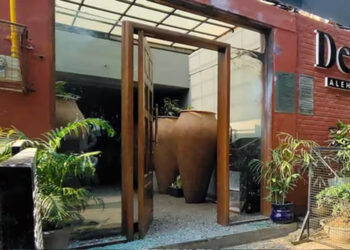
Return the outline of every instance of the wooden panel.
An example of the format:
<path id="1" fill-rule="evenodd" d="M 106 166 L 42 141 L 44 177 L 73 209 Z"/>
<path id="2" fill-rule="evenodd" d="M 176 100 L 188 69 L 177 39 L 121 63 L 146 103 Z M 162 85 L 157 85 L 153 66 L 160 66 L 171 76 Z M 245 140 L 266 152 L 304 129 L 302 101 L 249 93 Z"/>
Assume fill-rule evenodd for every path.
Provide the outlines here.
<path id="1" fill-rule="evenodd" d="M 139 234 L 142 239 L 145 236 L 148 230 L 150 224 L 153 218 L 153 178 L 152 155 L 153 147 L 152 143 L 153 133 L 152 127 L 153 123 L 153 66 L 150 47 L 148 44 L 143 31 L 138 32 L 139 40 L 138 74 L 139 78 L 138 87 L 138 204 L 139 202 L 138 211 L 138 224 Z"/>
<path id="2" fill-rule="evenodd" d="M 123 231 L 126 235 L 128 240 L 133 240 L 134 227 L 133 208 L 133 177 L 134 155 L 134 130 L 133 107 L 133 26 L 129 23 L 125 22 L 123 25 L 122 48 L 122 126 L 122 180 L 122 225 Z"/>
<path id="3" fill-rule="evenodd" d="M 229 225 L 229 138 L 230 104 L 230 48 L 226 47 L 225 51 L 220 51 L 218 55 L 218 116 L 217 161 L 217 222 L 222 225 Z"/>

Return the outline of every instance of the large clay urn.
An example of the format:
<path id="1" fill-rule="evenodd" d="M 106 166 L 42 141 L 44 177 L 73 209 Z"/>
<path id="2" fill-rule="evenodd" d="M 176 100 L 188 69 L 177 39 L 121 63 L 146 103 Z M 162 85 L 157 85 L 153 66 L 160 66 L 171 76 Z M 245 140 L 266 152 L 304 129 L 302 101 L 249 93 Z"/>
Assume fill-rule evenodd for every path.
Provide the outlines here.
<path id="1" fill-rule="evenodd" d="M 178 120 L 175 125 L 174 132 L 174 136 L 176 143 L 176 148 L 177 162 L 179 167 L 184 193 L 185 199 L 187 203 L 197 203 L 205 201 L 212 172 L 215 166 L 217 127 L 217 122 L 215 117 L 215 113 L 203 111 L 188 110 L 182 111 Z"/>
<path id="2" fill-rule="evenodd" d="M 77 105 L 76 100 L 70 99 L 64 99 L 56 97 L 56 108 L 55 125 L 54 123 L 55 128 L 65 127 L 70 123 L 80 120 L 84 119 L 84 116 Z M 81 130 L 83 131 L 79 131 L 79 135 L 72 133 L 66 137 L 62 144 L 60 148 L 63 152 L 78 152 L 86 150 L 87 138 L 85 135 L 85 130 Z"/>
<path id="3" fill-rule="evenodd" d="M 55 123 L 55 127 L 63 127 L 67 125 L 67 124 L 75 121 L 78 120 L 84 119 L 84 117 L 79 108 L 75 100 L 67 99 L 56 98 L 56 112 Z"/>
<path id="4" fill-rule="evenodd" d="M 169 116 L 162 116 L 158 117 L 156 138 L 156 142 L 154 146 L 154 164 L 158 186 L 159 193 L 163 194 L 167 193 L 167 189 L 176 178 L 179 172 L 176 161 L 175 148 L 175 144 L 174 140 L 173 133 L 174 126 L 178 118 Z"/>

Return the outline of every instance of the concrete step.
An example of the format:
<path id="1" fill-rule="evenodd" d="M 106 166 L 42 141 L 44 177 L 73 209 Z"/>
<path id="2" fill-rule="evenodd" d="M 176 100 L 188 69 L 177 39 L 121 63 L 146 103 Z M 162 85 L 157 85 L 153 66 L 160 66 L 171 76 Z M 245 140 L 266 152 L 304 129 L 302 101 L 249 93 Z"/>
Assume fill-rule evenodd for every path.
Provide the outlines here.
<path id="1" fill-rule="evenodd" d="M 290 224 L 273 224 L 273 226 L 268 228 L 263 228 L 255 230 L 235 233 L 227 235 L 205 239 L 198 240 L 194 241 L 183 242 L 175 244 L 156 247 L 156 249 L 218 249 L 230 247 L 249 243 L 259 241 L 286 236 L 286 235 L 297 230 L 297 223 L 292 223 Z"/>

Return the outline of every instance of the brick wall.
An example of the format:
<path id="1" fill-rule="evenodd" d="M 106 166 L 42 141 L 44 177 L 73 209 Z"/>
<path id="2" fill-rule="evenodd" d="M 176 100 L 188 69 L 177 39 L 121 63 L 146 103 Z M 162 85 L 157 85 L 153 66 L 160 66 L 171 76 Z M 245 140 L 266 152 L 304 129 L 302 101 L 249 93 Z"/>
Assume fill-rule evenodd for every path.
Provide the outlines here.
<path id="1" fill-rule="evenodd" d="M 324 80 L 326 76 L 333 77 L 341 79 L 350 80 L 350 75 L 343 74 L 338 69 L 336 65 L 329 69 L 320 69 L 314 67 L 316 50 L 315 45 L 315 29 L 329 33 L 333 38 L 337 47 L 346 45 L 350 46 L 350 31 L 336 28 L 332 25 L 319 22 L 303 16 L 296 15 L 298 42 L 297 67 L 297 73 L 312 76 L 314 79 L 314 115 L 312 116 L 297 114 L 296 125 L 297 135 L 302 138 L 316 140 L 320 145 L 325 145 L 328 138 L 328 127 L 334 126 L 337 120 L 341 120 L 350 124 L 350 92 L 346 91 L 327 88 L 324 85 Z"/>

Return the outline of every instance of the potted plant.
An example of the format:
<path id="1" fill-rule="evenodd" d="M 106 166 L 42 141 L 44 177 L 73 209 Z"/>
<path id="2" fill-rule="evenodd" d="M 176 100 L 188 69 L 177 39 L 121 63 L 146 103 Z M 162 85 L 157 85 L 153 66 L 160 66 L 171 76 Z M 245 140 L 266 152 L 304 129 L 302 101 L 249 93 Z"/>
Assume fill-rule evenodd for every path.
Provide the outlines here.
<path id="1" fill-rule="evenodd" d="M 292 209 L 293 203 L 287 201 L 287 196 L 290 191 L 293 190 L 299 180 L 302 179 L 303 170 L 305 170 L 314 159 L 312 155 L 309 153 L 309 149 L 318 145 L 314 141 L 297 139 L 286 133 L 280 133 L 278 136 L 279 144 L 275 149 L 271 150 L 271 160 L 265 163 L 256 159 L 251 161 L 249 164 L 257 174 L 258 178 L 258 181 L 265 181 L 268 192 L 269 192 L 267 198 L 272 204 L 272 210 L 270 218 L 277 223 L 291 223 L 294 219 L 294 214 Z"/>
<path id="2" fill-rule="evenodd" d="M 168 191 L 167 193 L 172 196 L 177 197 L 182 197 L 184 196 L 182 186 L 181 176 L 179 175 L 178 175 L 173 183 L 168 187 Z"/>
<path id="3" fill-rule="evenodd" d="M 174 139 L 173 134 L 173 129 L 178 117 L 181 110 L 178 103 L 177 99 L 164 98 L 163 105 L 160 109 L 160 116 L 158 117 L 154 127 L 156 136 L 155 140 L 154 153 L 154 164 L 158 187 L 159 193 L 163 194 L 167 193 L 168 188 L 179 173 L 179 172 L 176 160 Z"/>
<path id="4" fill-rule="evenodd" d="M 39 193 L 39 197 L 37 201 L 40 205 L 40 212 L 44 233 L 44 245 L 46 249 L 62 249 L 67 247 L 71 228 L 69 226 L 82 220 L 80 212 L 86 208 L 90 199 L 94 199 L 99 204 L 103 205 L 103 201 L 93 196 L 89 191 L 82 187 L 73 187 L 67 184 L 66 179 L 69 174 L 81 178 L 93 175 L 95 170 L 92 158 L 101 152 L 75 153 L 62 153 L 58 152 L 62 142 L 70 134 L 78 135 L 83 130 L 88 134 L 100 130 L 106 130 L 109 136 L 114 136 L 115 132 L 105 120 L 90 118 L 70 123 L 64 127 L 59 128 L 46 133 L 40 139 L 30 139 L 21 132 L 16 129 L 4 129 L 0 130 L 0 136 L 7 139 L 4 149 L 0 154 L 0 159 L 5 159 L 9 157 L 11 146 L 18 140 L 23 140 L 26 146 L 31 147 L 36 147 L 38 150 L 36 160 L 36 168 L 35 173 L 37 177 Z"/>
<path id="5" fill-rule="evenodd" d="M 340 164 L 341 168 L 339 172 L 339 178 L 332 178 L 328 180 L 329 186 L 334 186 L 343 183 L 350 183 L 350 124 L 346 124 L 340 121 L 338 121 L 335 128 L 330 128 L 330 146 L 339 148 L 335 156 L 330 159 Z"/>
<path id="6" fill-rule="evenodd" d="M 350 243 L 350 183 L 344 184 L 345 183 L 335 186 L 331 186 L 324 189 L 318 194 L 316 195 L 317 203 L 319 208 L 331 208 L 332 213 L 332 217 L 329 219 L 324 219 L 320 222 L 324 229 L 332 240 Z"/>

